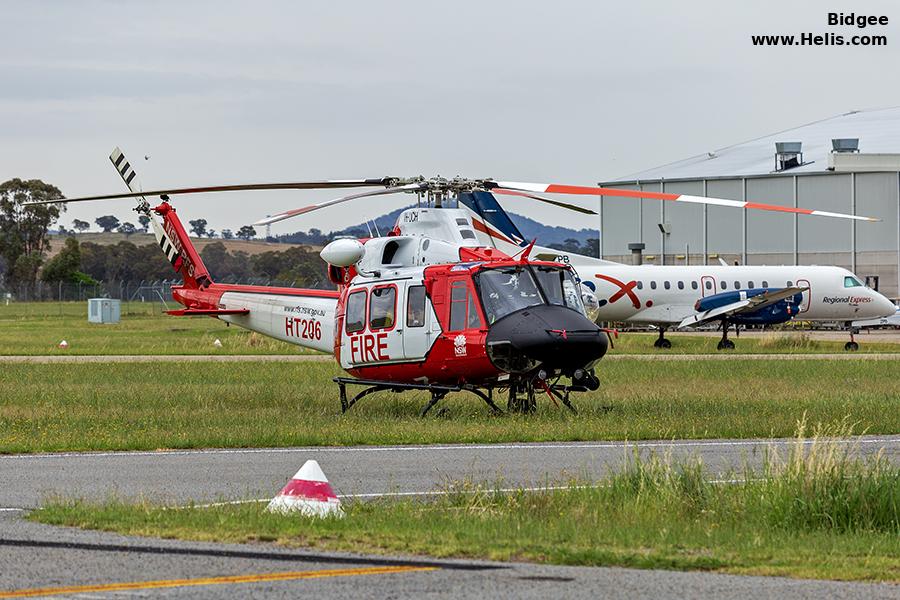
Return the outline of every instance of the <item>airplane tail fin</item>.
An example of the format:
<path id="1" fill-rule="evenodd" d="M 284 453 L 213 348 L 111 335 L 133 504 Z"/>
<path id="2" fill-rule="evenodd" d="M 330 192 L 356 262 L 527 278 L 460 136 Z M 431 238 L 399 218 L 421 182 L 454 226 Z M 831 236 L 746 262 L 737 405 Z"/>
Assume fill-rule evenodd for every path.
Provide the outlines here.
<path id="1" fill-rule="evenodd" d="M 203 289 L 209 286 L 212 282 L 208 272 L 175 211 L 164 195 L 162 204 L 152 208 L 144 197 L 138 197 L 139 205 L 135 210 L 148 216 L 158 244 L 175 270 L 182 275 L 186 288 Z M 135 183 L 136 171 L 117 146 L 109 157 L 113 165 L 130 191 L 137 192 Z M 162 218 L 162 224 L 157 220 L 156 215 Z"/>

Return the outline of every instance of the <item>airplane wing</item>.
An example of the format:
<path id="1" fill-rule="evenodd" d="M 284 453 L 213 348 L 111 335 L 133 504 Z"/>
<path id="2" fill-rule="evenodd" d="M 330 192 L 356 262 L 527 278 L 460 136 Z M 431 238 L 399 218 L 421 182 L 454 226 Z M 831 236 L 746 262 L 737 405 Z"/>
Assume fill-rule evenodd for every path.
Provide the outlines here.
<path id="1" fill-rule="evenodd" d="M 692 326 L 727 316 L 751 313 L 769 306 L 794 295 L 808 291 L 809 287 L 787 287 L 774 292 L 760 294 L 709 310 L 698 312 L 683 319 L 677 328 L 683 328 Z"/>

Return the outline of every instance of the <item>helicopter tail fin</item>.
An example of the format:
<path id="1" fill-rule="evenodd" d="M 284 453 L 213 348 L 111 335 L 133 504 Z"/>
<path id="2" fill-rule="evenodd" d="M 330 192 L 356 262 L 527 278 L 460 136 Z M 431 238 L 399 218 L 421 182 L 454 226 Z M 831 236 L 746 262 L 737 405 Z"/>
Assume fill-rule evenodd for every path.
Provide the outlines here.
<path id="1" fill-rule="evenodd" d="M 186 287 L 198 289 L 204 289 L 212 283 L 209 273 L 184 228 L 173 207 L 165 201 L 151 210 L 162 218 L 161 225 L 151 213 L 151 223 L 157 242 L 175 271 L 181 273 Z"/>
<path id="2" fill-rule="evenodd" d="M 176 272 L 181 273 L 186 287 L 200 289 L 208 287 L 212 282 L 207 270 L 175 212 L 174 208 L 163 198 L 163 203 L 151 210 L 144 196 L 140 196 L 137 211 L 148 215 L 157 243 Z M 130 192 L 137 192 L 136 171 L 119 147 L 116 147 L 108 157 Z M 162 223 L 158 222 L 153 213 L 162 218 Z"/>

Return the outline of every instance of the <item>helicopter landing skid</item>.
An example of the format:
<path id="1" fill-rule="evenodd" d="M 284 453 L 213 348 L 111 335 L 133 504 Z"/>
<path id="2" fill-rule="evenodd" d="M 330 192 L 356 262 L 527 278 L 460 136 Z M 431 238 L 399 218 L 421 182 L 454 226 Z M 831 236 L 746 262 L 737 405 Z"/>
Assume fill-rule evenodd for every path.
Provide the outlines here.
<path id="1" fill-rule="evenodd" d="M 380 391 L 391 391 L 397 393 L 412 390 L 428 390 L 431 394 L 431 398 L 419 415 L 424 417 L 430 409 L 449 393 L 467 391 L 479 396 L 491 409 L 496 414 L 502 414 L 502 410 L 493 402 L 491 389 L 487 387 L 487 393 L 477 388 L 470 386 L 459 386 L 428 384 L 415 384 L 363 379 L 337 377 L 332 380 L 338 384 L 340 392 L 341 412 L 345 413 L 364 396 Z M 352 398 L 348 400 L 346 388 L 349 385 L 367 386 Z"/>

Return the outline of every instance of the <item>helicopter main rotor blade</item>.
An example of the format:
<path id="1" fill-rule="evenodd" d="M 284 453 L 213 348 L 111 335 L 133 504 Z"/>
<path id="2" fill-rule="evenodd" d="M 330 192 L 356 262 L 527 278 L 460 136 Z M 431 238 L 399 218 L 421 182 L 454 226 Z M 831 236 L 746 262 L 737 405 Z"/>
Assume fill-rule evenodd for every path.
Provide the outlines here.
<path id="1" fill-rule="evenodd" d="M 546 197 L 524 192 L 509 190 L 502 190 L 498 192 L 508 195 L 515 195 L 530 198 L 542 202 L 585 214 L 593 215 L 597 215 L 598 213 L 590 209 L 576 205 L 555 200 Z M 495 188 L 492 192 L 498 191 Z"/>
<path id="2" fill-rule="evenodd" d="M 354 194 L 291 210 L 267 217 L 252 224 L 254 226 L 263 226 L 267 225 L 341 203 L 359 198 L 391 194 L 405 192 L 412 192 L 424 189 L 425 185 L 422 183 L 414 183 L 405 185 L 393 187 L 383 190 L 378 190 Z"/>
<path id="3" fill-rule="evenodd" d="M 242 184 L 180 188 L 91 196 L 66 199 L 28 203 L 30 205 L 57 203 L 67 203 L 100 200 L 135 198 L 143 196 L 163 196 L 180 195 L 215 192 L 267 190 L 322 189 L 385 186 L 391 178 L 377 178 L 373 179 L 333 180 L 278 183 L 264 183 Z"/>
<path id="4" fill-rule="evenodd" d="M 527 192 L 532 193 L 549 193 L 636 198 L 683 202 L 759 210 L 791 213 L 874 222 L 881 221 L 878 218 L 795 207 L 791 207 L 746 201 L 741 201 L 679 194 L 610 188 L 581 186 L 558 184 L 514 182 L 496 182 L 497 187 L 491 188 L 491 192 L 503 194 Z"/>

